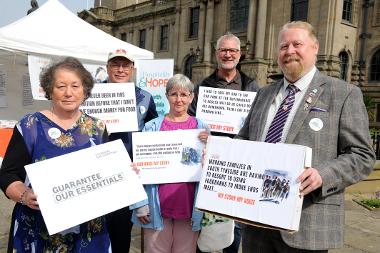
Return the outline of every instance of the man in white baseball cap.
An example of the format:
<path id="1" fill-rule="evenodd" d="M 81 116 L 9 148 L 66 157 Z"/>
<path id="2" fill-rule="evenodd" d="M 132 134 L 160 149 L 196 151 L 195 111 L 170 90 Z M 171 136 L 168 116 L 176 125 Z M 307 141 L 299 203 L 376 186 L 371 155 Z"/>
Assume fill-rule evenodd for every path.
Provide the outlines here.
<path id="1" fill-rule="evenodd" d="M 131 217 L 132 212 L 128 206 L 110 213 L 106 216 L 109 234 L 113 253 L 122 253 L 129 252 L 132 226 Z M 124 49 L 118 49 L 109 53 L 107 64 L 107 70 L 108 78 L 107 83 L 126 83 L 132 81 L 134 70 L 134 61 L 130 54 Z M 148 92 L 136 86 L 135 85 L 136 107 L 139 131 L 144 127 L 145 123 L 158 116 L 152 95 Z M 109 139 L 110 141 L 120 139 L 122 140 L 131 158 L 133 157 L 132 150 L 132 132 L 120 132 L 110 134 Z"/>

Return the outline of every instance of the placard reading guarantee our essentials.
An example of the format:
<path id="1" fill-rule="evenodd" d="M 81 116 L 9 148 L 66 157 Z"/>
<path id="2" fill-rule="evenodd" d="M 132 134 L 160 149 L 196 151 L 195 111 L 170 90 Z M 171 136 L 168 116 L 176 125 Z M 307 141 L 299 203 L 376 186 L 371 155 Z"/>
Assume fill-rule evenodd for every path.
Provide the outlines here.
<path id="1" fill-rule="evenodd" d="M 131 161 L 125 148 L 121 140 L 117 140 L 35 163 L 25 166 L 28 177 L 38 198 L 38 202 L 49 233 L 51 235 L 116 210 L 148 198 L 140 180 L 134 171 L 130 167 Z"/>
<path id="2" fill-rule="evenodd" d="M 196 203 L 196 207 L 202 210 L 208 211 L 231 217 L 249 224 L 292 231 L 298 231 L 303 199 L 299 195 L 299 189 L 300 183 L 295 182 L 297 178 L 305 168 L 311 166 L 311 149 L 304 146 L 279 143 L 275 144 L 233 139 L 222 137 L 210 136 L 207 141 L 205 164 L 202 174 Z"/>

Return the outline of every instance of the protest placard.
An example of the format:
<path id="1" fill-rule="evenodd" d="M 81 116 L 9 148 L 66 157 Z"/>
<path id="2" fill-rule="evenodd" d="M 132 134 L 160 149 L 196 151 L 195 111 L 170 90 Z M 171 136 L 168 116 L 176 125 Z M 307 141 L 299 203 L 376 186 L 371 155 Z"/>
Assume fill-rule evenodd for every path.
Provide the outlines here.
<path id="1" fill-rule="evenodd" d="M 204 145 L 198 138 L 199 132 L 205 130 L 199 129 L 192 130 L 161 131 L 155 132 L 136 132 L 132 134 L 133 152 L 133 160 L 141 171 L 140 174 L 143 184 L 155 184 L 181 182 L 186 182 L 199 181 L 201 173 L 201 158 Z"/>
<path id="2" fill-rule="evenodd" d="M 169 110 L 169 106 L 168 102 L 166 98 L 166 85 L 169 79 L 173 76 L 174 64 L 174 59 L 139 59 L 135 61 L 136 73 L 136 86 L 141 88 L 149 92 L 153 97 L 158 115 L 161 116 L 165 115 Z"/>
<path id="3" fill-rule="evenodd" d="M 53 158 L 45 160 L 25 166 L 28 177 L 38 198 L 37 199 L 45 222 L 49 233 L 51 235 L 113 211 L 130 205 L 147 198 L 145 191 L 137 175 L 130 167 L 131 161 L 125 148 L 121 140 L 117 140 Z"/>
<path id="4" fill-rule="evenodd" d="M 296 180 L 306 166 L 311 166 L 311 149 L 304 146 L 287 144 L 258 142 L 232 139 L 225 137 L 209 136 L 206 150 L 205 164 L 202 174 L 196 204 L 197 208 L 233 218 L 246 223 L 256 225 L 292 231 L 298 230 L 303 200 L 299 195 L 299 184 Z"/>
<path id="5" fill-rule="evenodd" d="M 31 90 L 32 95 L 33 99 L 38 100 L 46 100 L 45 93 L 40 85 L 39 77 L 42 71 L 48 67 L 53 61 L 58 59 L 57 57 L 53 56 L 44 57 L 28 54 L 28 74 L 29 72 L 28 79 L 30 80 L 30 84 L 28 80 L 28 85 Z M 107 75 L 106 68 L 104 64 L 96 63 L 82 62 L 83 66 L 90 72 L 96 82 L 101 82 L 107 80 Z"/>
<path id="6" fill-rule="evenodd" d="M 108 133 L 120 132 L 138 131 L 138 127 L 136 105 L 135 87 L 133 83 L 106 83 L 108 84 L 97 83 L 92 90 L 90 98 L 83 102 L 80 108 L 83 112 L 100 119 L 104 121 L 107 127 Z"/>
<path id="7" fill-rule="evenodd" d="M 252 103 L 256 95 L 256 92 L 251 92 L 234 90 L 214 88 L 200 86 L 199 89 L 199 93 L 196 113 L 196 117 L 207 123 L 212 131 L 233 134 L 237 134 L 241 128 L 250 109 Z"/>

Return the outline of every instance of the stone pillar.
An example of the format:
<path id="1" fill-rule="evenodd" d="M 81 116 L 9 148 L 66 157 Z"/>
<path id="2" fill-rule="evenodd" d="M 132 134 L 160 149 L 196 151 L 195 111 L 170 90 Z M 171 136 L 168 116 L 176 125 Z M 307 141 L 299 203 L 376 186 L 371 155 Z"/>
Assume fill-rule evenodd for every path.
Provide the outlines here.
<path id="1" fill-rule="evenodd" d="M 154 26 L 152 25 L 148 27 L 146 33 L 146 49 L 152 51 L 153 49 L 154 30 Z"/>
<path id="2" fill-rule="evenodd" d="M 199 62 L 202 62 L 204 58 L 204 51 L 205 33 L 205 27 L 206 21 L 205 23 L 206 17 L 206 5 L 204 1 L 202 1 L 201 0 L 200 5 L 199 22 L 198 45 L 201 51 L 199 57 L 200 58 L 196 60 Z"/>
<path id="3" fill-rule="evenodd" d="M 249 7 L 248 25 L 247 30 L 247 42 L 248 40 L 251 44 L 251 47 L 250 47 L 246 57 L 247 60 L 253 58 L 253 48 L 255 44 L 255 33 L 256 16 L 256 12 L 257 0 L 250 0 Z"/>
<path id="4" fill-rule="evenodd" d="M 172 32 L 172 37 L 168 44 L 169 48 L 167 49 L 171 50 L 171 55 L 173 56 L 174 60 L 174 70 L 178 70 L 179 67 L 180 69 L 180 64 L 178 60 L 179 58 L 178 49 L 178 45 L 180 42 L 179 36 L 180 22 L 180 10 L 178 7 L 176 10 L 176 19 L 170 23 L 171 25 L 169 29 L 169 34 L 171 30 Z"/>
<path id="5" fill-rule="evenodd" d="M 211 61 L 212 50 L 213 50 L 211 43 L 213 34 L 214 16 L 214 0 L 208 0 L 207 9 L 206 22 L 206 26 L 204 40 L 204 62 L 210 63 Z"/>
<path id="6" fill-rule="evenodd" d="M 194 84 L 197 84 L 206 77 L 210 75 L 215 69 L 215 65 L 210 63 L 211 62 L 205 62 L 201 63 L 196 63 L 192 65 L 192 80 Z"/>
<path id="7" fill-rule="evenodd" d="M 255 53 L 255 59 L 263 59 L 264 53 L 264 48 L 266 29 L 267 8 L 267 0 L 258 0 L 258 13 L 256 25 L 256 31 L 255 46 L 255 50 L 254 55 Z"/>

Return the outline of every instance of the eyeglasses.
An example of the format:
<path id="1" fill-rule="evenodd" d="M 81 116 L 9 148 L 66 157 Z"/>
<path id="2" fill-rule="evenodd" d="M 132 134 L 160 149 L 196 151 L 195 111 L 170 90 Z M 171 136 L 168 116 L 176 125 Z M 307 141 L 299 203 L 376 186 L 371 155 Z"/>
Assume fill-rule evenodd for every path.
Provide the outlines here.
<path id="1" fill-rule="evenodd" d="M 240 50 L 239 49 L 229 48 L 221 48 L 217 49 L 219 52 L 223 54 L 227 54 L 228 52 L 232 55 L 233 55 L 237 54 Z"/>
<path id="2" fill-rule="evenodd" d="M 173 93 L 166 94 L 169 96 L 167 97 L 173 98 L 173 99 L 178 97 L 182 99 L 190 97 L 191 93 L 180 93 L 178 94 L 177 92 L 173 92 Z"/>
<path id="3" fill-rule="evenodd" d="M 110 66 L 111 69 L 114 70 L 119 70 L 120 68 L 120 66 L 123 70 L 124 71 L 130 71 L 132 69 L 132 65 L 130 64 L 119 64 L 111 63 Z"/>

